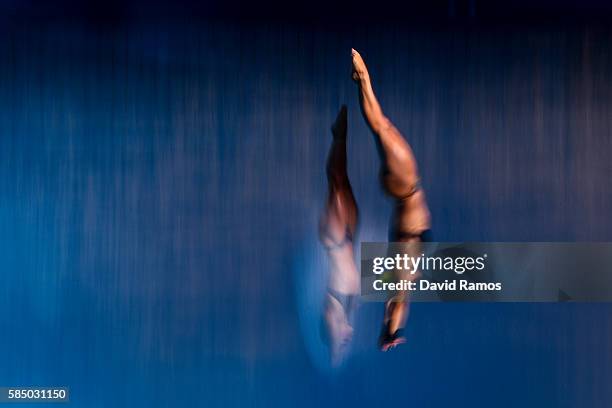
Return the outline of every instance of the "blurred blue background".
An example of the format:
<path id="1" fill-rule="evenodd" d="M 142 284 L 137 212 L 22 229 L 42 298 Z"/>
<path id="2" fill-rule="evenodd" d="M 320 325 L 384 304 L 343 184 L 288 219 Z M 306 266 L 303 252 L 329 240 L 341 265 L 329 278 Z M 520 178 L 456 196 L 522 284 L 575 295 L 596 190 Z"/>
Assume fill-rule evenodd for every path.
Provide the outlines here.
<path id="1" fill-rule="evenodd" d="M 223 407 L 324 406 L 609 407 L 612 403 L 612 306 L 605 304 L 415 304 L 407 331 L 408 345 L 383 355 L 375 349 L 382 305 L 368 304 L 361 307 L 353 353 L 343 369 L 323 370 L 314 361 L 300 316 L 308 313 L 299 300 L 306 274 L 321 274 L 317 239 L 317 218 L 325 196 L 324 160 L 330 140 L 329 126 L 342 102 L 349 107 L 349 172 L 362 215 L 361 240 L 386 240 L 390 205 L 377 186 L 378 159 L 371 136 L 359 114 L 354 84 L 350 81 L 349 52 L 352 46 L 363 52 L 385 111 L 414 146 L 431 208 L 435 238 L 441 241 L 611 241 L 612 164 L 612 30 L 599 26 L 412 27 L 396 23 L 295 25 L 276 23 L 217 23 L 154 23 L 89 27 L 77 22 L 3 27 L 0 45 L 0 386 L 51 385 L 71 387 L 72 406 Z"/>

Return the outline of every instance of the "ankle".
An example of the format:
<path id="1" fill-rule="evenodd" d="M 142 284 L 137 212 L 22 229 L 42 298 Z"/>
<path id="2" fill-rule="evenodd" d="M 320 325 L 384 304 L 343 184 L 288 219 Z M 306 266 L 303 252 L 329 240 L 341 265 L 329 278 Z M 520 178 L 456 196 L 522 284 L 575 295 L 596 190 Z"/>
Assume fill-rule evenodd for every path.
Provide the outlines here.
<path id="1" fill-rule="evenodd" d="M 370 78 L 368 73 L 360 73 L 359 76 L 359 82 L 358 80 L 359 87 L 365 90 L 371 91 L 372 90 Z"/>

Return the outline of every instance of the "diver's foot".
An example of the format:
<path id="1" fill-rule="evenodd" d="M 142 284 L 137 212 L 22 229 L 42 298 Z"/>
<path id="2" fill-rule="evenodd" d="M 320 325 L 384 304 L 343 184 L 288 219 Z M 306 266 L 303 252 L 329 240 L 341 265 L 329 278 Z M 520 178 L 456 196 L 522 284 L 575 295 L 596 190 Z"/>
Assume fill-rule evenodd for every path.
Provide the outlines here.
<path id="1" fill-rule="evenodd" d="M 347 109 L 346 105 L 342 105 L 334 123 L 332 124 L 331 129 L 334 139 L 338 139 L 345 140 L 347 133 Z"/>
<path id="2" fill-rule="evenodd" d="M 366 66 L 364 61 L 359 52 L 354 49 L 351 49 L 352 63 L 352 77 L 354 81 L 360 84 L 369 83 L 369 74 Z"/>

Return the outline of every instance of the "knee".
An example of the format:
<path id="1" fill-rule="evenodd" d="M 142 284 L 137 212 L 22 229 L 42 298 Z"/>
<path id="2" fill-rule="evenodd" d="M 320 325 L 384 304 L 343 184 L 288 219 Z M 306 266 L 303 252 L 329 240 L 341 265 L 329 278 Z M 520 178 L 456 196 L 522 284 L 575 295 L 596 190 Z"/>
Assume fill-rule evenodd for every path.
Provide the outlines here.
<path id="1" fill-rule="evenodd" d="M 371 122 L 371 128 L 373 132 L 379 135 L 381 135 L 386 132 L 389 132 L 395 129 L 392 123 L 387 117 L 384 115 Z"/>
<path id="2" fill-rule="evenodd" d="M 419 187 L 419 178 L 407 172 L 405 173 L 393 173 L 386 169 L 382 169 L 380 176 L 381 184 L 385 192 L 392 197 L 398 200 L 406 199 L 415 193 Z"/>

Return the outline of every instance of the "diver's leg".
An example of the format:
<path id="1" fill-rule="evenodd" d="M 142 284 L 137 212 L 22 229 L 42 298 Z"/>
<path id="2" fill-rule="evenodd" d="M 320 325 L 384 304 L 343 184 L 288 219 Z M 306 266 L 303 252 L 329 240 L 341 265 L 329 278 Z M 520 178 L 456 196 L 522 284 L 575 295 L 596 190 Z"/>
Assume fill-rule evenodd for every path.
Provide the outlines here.
<path id="1" fill-rule="evenodd" d="M 354 259 L 353 239 L 357 228 L 358 218 L 358 210 L 352 191 L 347 172 L 346 153 L 346 107 L 343 106 L 332 129 L 333 139 L 330 149 L 327 162 L 328 194 L 320 225 L 320 238 L 328 254 L 330 269 L 328 285 L 324 309 L 324 320 L 330 348 L 332 363 L 336 364 L 340 362 L 351 339 L 353 331 L 351 317 L 355 304 L 354 302 L 360 291 L 360 277 Z"/>
<path id="2" fill-rule="evenodd" d="M 423 191 L 419 186 L 418 167 L 411 148 L 405 139 L 384 113 L 374 93 L 367 68 L 360 54 L 352 49 L 353 77 L 359 87 L 359 98 L 363 115 L 373 133 L 381 159 L 381 182 L 385 191 L 394 199 L 396 204 L 391 221 L 391 240 L 411 243 L 406 250 L 416 257 L 420 252 L 419 242 L 421 233 L 430 228 L 430 217 Z M 384 322 L 385 332 L 381 337 L 381 349 L 386 350 L 404 341 L 403 337 L 395 335 L 405 324 L 409 309 L 409 293 L 406 291 L 393 295 L 386 304 Z M 396 279 L 418 280 L 418 274 L 411 274 L 404 271 L 396 271 Z"/>
<path id="3" fill-rule="evenodd" d="M 358 83 L 360 104 L 363 115 L 368 125 L 376 137 L 376 142 L 381 158 L 383 170 L 383 184 L 387 192 L 395 198 L 402 198 L 411 194 L 417 188 L 419 179 L 417 165 L 412 150 L 407 142 L 389 119 L 385 115 L 375 95 L 367 68 L 360 54 L 352 49 L 353 69 L 353 79 Z"/>
<path id="4" fill-rule="evenodd" d="M 326 247 L 338 246 L 345 243 L 352 244 L 352 237 L 356 231 L 358 220 L 358 212 L 357 207 L 348 176 L 347 169 L 346 141 L 347 135 L 347 116 L 346 107 L 343 105 L 332 128 L 333 137 L 327 160 L 326 166 L 328 185 L 328 194 L 325 209 L 321 219 L 321 239 Z"/>

